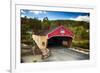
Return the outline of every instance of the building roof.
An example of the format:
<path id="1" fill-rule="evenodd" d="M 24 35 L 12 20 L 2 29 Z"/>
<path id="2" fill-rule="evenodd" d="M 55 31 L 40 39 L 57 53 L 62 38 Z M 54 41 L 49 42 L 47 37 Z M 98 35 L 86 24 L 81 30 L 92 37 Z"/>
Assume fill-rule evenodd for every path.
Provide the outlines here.
<path id="1" fill-rule="evenodd" d="M 73 37 L 73 32 L 69 29 L 66 28 L 62 25 L 55 28 L 52 28 L 48 30 L 39 30 L 34 32 L 35 36 L 36 35 L 44 36 L 42 35 L 46 36 L 47 34 L 48 38 L 50 38 L 54 36 L 62 36 Z"/>

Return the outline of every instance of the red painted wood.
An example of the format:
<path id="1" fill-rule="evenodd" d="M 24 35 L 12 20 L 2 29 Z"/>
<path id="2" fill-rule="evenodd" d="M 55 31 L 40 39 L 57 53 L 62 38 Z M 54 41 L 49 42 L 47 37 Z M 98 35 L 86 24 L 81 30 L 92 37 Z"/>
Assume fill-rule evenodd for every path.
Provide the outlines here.
<path id="1" fill-rule="evenodd" d="M 73 32 L 71 30 L 67 29 L 63 26 L 59 26 L 59 27 L 49 33 L 48 34 L 48 39 L 55 36 L 63 36 L 72 37 L 73 39 Z"/>

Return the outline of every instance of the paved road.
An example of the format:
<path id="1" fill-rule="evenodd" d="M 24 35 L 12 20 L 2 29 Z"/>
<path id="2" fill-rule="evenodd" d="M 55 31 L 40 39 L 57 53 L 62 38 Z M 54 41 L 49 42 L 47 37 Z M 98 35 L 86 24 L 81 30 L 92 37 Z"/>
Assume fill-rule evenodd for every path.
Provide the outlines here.
<path id="1" fill-rule="evenodd" d="M 74 51 L 71 50 L 66 48 L 59 47 L 55 47 L 53 48 L 48 48 L 50 49 L 52 54 L 51 55 L 51 56 L 44 60 L 44 62 L 55 61 L 65 61 L 78 60 L 88 60 L 89 59 L 89 55 L 88 55 Z"/>

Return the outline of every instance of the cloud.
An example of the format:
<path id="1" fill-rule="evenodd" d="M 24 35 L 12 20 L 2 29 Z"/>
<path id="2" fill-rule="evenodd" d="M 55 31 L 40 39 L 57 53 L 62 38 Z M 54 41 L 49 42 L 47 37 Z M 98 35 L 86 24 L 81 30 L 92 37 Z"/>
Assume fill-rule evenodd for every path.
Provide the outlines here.
<path id="1" fill-rule="evenodd" d="M 26 12 L 24 10 L 20 10 L 22 11 L 20 12 L 25 14 Z"/>
<path id="2" fill-rule="evenodd" d="M 26 16 L 28 18 L 32 18 L 30 17 L 22 14 L 21 17 L 24 18 Z"/>
<path id="3" fill-rule="evenodd" d="M 39 14 L 43 14 L 41 13 L 45 14 L 47 12 L 45 11 L 30 11 L 30 13 Z"/>
<path id="4" fill-rule="evenodd" d="M 70 20 L 81 21 L 89 22 L 90 19 L 89 16 L 79 16 L 75 18 L 70 18 Z"/>
<path id="5" fill-rule="evenodd" d="M 27 16 L 28 19 L 32 18 L 28 16 Z"/>
<path id="6" fill-rule="evenodd" d="M 25 17 L 26 16 L 22 14 L 21 17 Z"/>

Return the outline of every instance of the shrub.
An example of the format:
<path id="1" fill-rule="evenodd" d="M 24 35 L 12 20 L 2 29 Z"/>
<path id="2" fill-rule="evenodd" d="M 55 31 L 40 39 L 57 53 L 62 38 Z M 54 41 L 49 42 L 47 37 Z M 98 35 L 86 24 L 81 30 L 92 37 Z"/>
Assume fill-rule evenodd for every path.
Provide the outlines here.
<path id="1" fill-rule="evenodd" d="M 72 47 L 73 46 L 74 47 L 78 47 L 86 49 L 89 49 L 89 40 L 83 40 L 81 41 L 73 41 Z"/>

